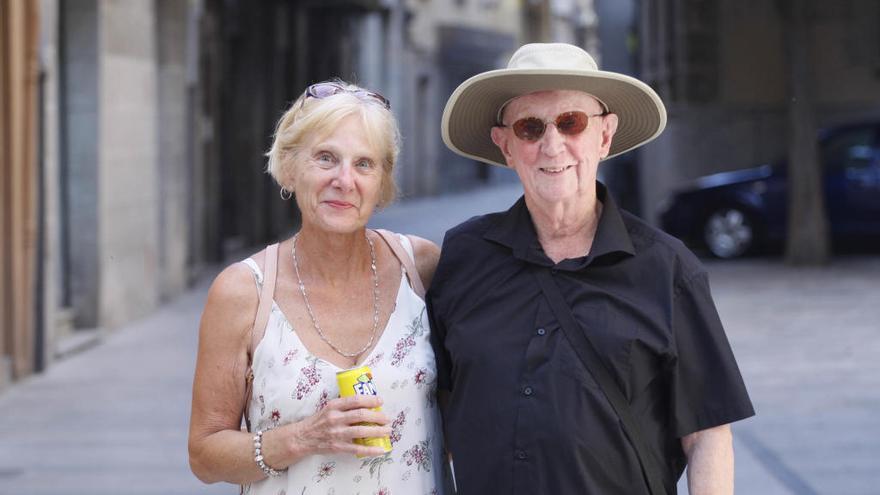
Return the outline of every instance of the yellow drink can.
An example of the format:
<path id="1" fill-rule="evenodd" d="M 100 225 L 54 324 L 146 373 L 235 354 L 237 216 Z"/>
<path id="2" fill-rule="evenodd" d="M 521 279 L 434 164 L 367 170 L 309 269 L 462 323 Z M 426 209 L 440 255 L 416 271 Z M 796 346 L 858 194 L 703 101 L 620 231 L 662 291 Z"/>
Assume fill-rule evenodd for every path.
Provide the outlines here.
<path id="1" fill-rule="evenodd" d="M 355 368 L 337 372 L 337 380 L 341 397 L 347 397 L 357 395 L 370 395 L 375 396 L 379 394 L 373 381 L 372 373 L 368 365 Z M 389 435 L 383 437 L 361 438 L 354 439 L 354 442 L 361 445 L 373 447 L 382 447 L 385 452 L 390 452 L 392 448 Z M 360 425 L 372 426 L 375 424 L 369 423 L 360 423 Z M 375 407 L 373 411 L 381 411 L 381 407 Z"/>

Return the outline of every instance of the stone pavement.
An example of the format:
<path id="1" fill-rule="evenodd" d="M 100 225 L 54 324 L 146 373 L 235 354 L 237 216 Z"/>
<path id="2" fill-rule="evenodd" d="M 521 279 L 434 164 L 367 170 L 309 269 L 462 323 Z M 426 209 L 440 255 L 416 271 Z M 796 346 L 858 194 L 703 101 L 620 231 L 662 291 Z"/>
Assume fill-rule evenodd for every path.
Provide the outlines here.
<path id="1" fill-rule="evenodd" d="M 0 495 L 17 495 L 236 494 L 237 490 L 229 485 L 204 486 L 188 471 L 187 434 L 191 388 L 199 315 L 207 293 L 207 283 L 202 283 L 172 303 L 165 305 L 152 315 L 116 331 L 99 344 L 55 364 L 46 372 L 14 386 L 0 398 Z"/>
<path id="2" fill-rule="evenodd" d="M 880 396 L 880 299 L 880 257 L 841 258 L 825 269 L 792 269 L 771 258 L 730 262 L 707 262 L 718 307 L 759 415 L 734 426 L 737 460 L 737 493 L 765 495 L 880 494 Z M 187 462 L 186 439 L 198 320 L 207 289 L 208 279 L 152 315 L 112 333 L 102 343 L 55 364 L 47 372 L 17 384 L 0 397 L 0 495 L 235 494 L 238 488 L 224 484 L 204 486 L 190 474 Z M 506 208 L 520 193 L 514 185 L 399 203 L 376 216 L 373 225 L 417 234 L 439 242 L 445 229 L 478 213 Z"/>
<path id="3" fill-rule="evenodd" d="M 754 462 L 760 471 L 736 473 L 740 494 L 790 493 L 799 495 L 880 494 L 880 324 L 880 256 L 841 257 L 825 268 L 794 269 L 772 260 L 749 260 L 730 263 L 709 263 L 715 298 L 758 414 L 735 428 L 738 461 Z M 766 488 L 758 474 L 772 477 L 772 489 Z"/>

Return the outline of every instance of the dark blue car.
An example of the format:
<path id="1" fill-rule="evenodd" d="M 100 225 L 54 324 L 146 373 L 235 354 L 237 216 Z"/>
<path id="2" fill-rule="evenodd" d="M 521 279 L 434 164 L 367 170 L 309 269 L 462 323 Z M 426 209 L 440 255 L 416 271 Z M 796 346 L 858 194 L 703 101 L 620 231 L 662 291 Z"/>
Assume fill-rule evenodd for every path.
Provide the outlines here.
<path id="1" fill-rule="evenodd" d="M 784 244 L 787 221 L 787 162 L 781 162 L 749 169 L 716 174 L 700 178 L 671 197 L 667 207 L 660 214 L 663 229 L 695 248 L 704 248 L 718 258 L 734 258 L 762 248 L 777 248 Z M 823 171 L 825 199 L 832 240 L 838 245 L 855 241 L 880 238 L 880 122 L 835 127 L 822 132 L 819 140 Z"/>

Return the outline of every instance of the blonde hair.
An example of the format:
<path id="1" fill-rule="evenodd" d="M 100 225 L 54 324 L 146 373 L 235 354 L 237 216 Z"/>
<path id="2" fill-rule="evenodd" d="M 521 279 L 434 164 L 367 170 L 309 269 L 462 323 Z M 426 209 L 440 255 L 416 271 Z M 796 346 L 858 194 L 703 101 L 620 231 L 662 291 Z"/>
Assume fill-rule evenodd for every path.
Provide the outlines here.
<path id="1" fill-rule="evenodd" d="M 297 168 L 302 162 L 302 152 L 306 143 L 316 134 L 321 138 L 329 136 L 342 120 L 352 115 L 359 116 L 368 141 L 372 146 L 379 150 L 382 168 L 382 183 L 378 207 L 385 207 L 394 200 L 397 190 L 393 175 L 393 169 L 400 151 L 401 137 L 397 121 L 393 113 L 378 101 L 367 97 L 359 96 L 350 91 L 364 90 L 358 86 L 338 80 L 333 80 L 347 90 L 324 98 L 309 97 L 304 93 L 288 108 L 277 124 L 272 145 L 266 155 L 268 159 L 267 171 L 281 187 L 291 190 L 296 187 L 292 183 Z"/>

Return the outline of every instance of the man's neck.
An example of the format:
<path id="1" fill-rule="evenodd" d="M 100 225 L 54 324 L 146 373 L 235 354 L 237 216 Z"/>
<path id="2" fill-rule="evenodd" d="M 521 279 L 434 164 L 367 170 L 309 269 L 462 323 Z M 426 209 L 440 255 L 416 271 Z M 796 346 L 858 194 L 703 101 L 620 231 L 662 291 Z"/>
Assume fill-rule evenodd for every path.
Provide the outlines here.
<path id="1" fill-rule="evenodd" d="M 532 200 L 526 195 L 526 203 L 536 230 L 539 241 L 546 255 L 556 264 L 565 259 L 582 257 L 588 254 L 592 246 L 601 216 L 603 206 L 594 193 L 588 197 L 583 197 L 573 203 L 566 203 L 562 202 L 550 204 Z"/>

